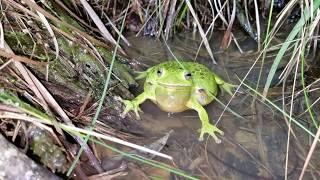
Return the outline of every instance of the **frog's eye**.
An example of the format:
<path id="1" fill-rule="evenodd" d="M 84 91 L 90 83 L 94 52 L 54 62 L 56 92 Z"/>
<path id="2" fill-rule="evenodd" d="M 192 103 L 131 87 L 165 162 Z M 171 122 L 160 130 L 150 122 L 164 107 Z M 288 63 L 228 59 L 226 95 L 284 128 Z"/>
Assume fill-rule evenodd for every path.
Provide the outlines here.
<path id="1" fill-rule="evenodd" d="M 186 80 L 189 80 L 191 77 L 191 73 L 190 72 L 186 72 L 184 76 Z"/>
<path id="2" fill-rule="evenodd" d="M 157 74 L 160 78 L 161 74 L 162 76 L 163 70 L 161 67 L 159 70 L 158 68 Z"/>

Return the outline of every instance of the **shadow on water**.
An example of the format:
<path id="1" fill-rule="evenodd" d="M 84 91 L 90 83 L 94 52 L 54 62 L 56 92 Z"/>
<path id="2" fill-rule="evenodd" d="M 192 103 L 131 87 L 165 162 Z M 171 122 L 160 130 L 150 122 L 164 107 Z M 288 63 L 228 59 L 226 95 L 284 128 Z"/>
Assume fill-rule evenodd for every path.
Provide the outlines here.
<path id="1" fill-rule="evenodd" d="M 143 112 L 141 123 L 143 127 L 152 132 L 154 136 L 159 136 L 172 129 L 175 131 L 168 141 L 165 149 L 165 153 L 172 155 L 177 166 L 189 173 L 202 179 L 283 179 L 285 172 L 285 163 L 287 139 L 287 130 L 285 122 L 280 114 L 268 106 L 257 101 L 253 104 L 253 95 L 248 91 L 244 89 L 240 91 L 231 102 L 229 107 L 240 115 L 245 119 L 238 118 L 231 113 L 226 111 L 223 115 L 217 126 L 224 131 L 225 135 L 221 136 L 222 144 L 216 144 L 211 137 L 202 142 L 198 141 L 200 125 L 200 121 L 195 111 L 191 110 L 180 113 L 170 114 L 161 111 L 156 105 L 149 101 L 147 101 L 141 105 Z M 192 60 L 196 59 L 197 62 L 204 64 L 225 80 L 234 84 L 239 84 L 238 76 L 241 79 L 246 74 L 256 58 L 255 49 L 257 45 L 247 37 L 243 35 L 238 40 L 245 53 L 241 55 L 233 44 L 228 50 L 223 52 L 219 50 L 219 44 L 222 34 L 218 32 L 213 34 L 210 42 L 218 65 L 213 64 L 205 49 L 201 48 L 198 55 L 197 53 L 200 41 L 200 37 L 195 37 L 190 33 L 176 36 L 172 41 L 168 43 L 172 51 L 177 58 L 181 60 Z M 173 58 L 163 42 L 157 40 L 144 37 L 135 37 L 133 36 L 128 38 L 134 48 L 129 50 L 129 55 L 146 66 L 152 66 L 162 62 Z M 299 157 L 299 151 L 294 142 L 290 143 L 289 156 L 288 175 L 289 179 L 296 179 L 300 172 L 301 167 L 304 160 Z M 220 116 L 224 108 L 215 101 L 205 107 L 209 114 L 210 120 L 214 123 Z M 274 57 L 271 52 L 267 57 L 263 68 L 260 86 L 265 83 L 266 77 Z M 253 69 L 247 79 L 247 83 L 254 85 L 257 81 L 261 65 L 258 63 Z M 231 95 L 220 93 L 217 98 L 225 104 L 229 101 Z M 142 91 L 142 86 L 139 86 L 136 94 Z M 276 93 L 280 98 L 281 93 L 274 88 Z"/>

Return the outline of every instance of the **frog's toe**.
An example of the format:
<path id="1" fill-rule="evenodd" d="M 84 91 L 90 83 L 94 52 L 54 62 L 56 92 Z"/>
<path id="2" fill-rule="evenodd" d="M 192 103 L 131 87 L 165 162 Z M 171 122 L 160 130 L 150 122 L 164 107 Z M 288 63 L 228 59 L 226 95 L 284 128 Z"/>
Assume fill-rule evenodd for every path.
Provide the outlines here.
<path id="1" fill-rule="evenodd" d="M 137 118 L 137 119 L 141 119 L 140 118 L 139 112 L 142 112 L 138 105 L 137 106 L 134 102 L 127 100 L 123 100 L 121 101 L 125 104 L 125 108 L 122 114 L 121 115 L 122 118 L 124 118 L 128 112 L 132 110 L 134 111 Z"/>
<path id="2" fill-rule="evenodd" d="M 209 125 L 203 126 L 200 133 L 199 141 L 203 141 L 204 134 L 207 133 L 214 139 L 216 143 L 221 143 L 221 141 L 216 135 L 217 132 L 218 134 L 222 135 L 224 134 L 223 131 L 222 131 L 215 126 L 210 124 Z"/>
<path id="3" fill-rule="evenodd" d="M 134 110 L 135 113 L 138 120 L 139 119 L 140 121 L 141 117 L 140 119 L 140 113 L 142 113 L 142 110 L 138 107 L 137 106 Z"/>
<path id="4" fill-rule="evenodd" d="M 127 109 L 125 109 L 120 115 L 120 117 L 125 118 L 127 113 L 130 111 Z"/>
<path id="5" fill-rule="evenodd" d="M 124 112 L 120 114 L 121 119 L 122 118 L 125 118 L 126 116 L 126 112 L 125 114 Z"/>
<path id="6" fill-rule="evenodd" d="M 129 111 L 134 109 L 134 104 L 130 101 L 126 100 L 122 100 L 123 104 L 125 105 L 125 109 L 124 110 L 121 114 L 121 117 L 124 118 Z"/>
<path id="7" fill-rule="evenodd" d="M 233 93 L 234 88 L 238 87 L 236 86 L 238 85 L 228 84 L 230 83 L 225 83 L 221 86 L 223 90 L 224 89 L 228 94 L 232 95 Z"/>

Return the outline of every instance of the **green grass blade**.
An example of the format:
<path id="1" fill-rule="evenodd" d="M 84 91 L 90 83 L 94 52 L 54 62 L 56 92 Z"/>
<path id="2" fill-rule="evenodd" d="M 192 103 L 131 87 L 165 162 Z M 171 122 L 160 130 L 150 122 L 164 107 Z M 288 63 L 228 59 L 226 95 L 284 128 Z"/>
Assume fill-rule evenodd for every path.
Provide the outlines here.
<path id="1" fill-rule="evenodd" d="M 166 171 L 173 173 L 182 177 L 186 178 L 187 179 L 196 180 L 199 178 L 193 177 L 180 170 L 163 163 L 158 162 L 150 159 L 147 159 L 143 157 L 132 154 L 126 153 L 115 148 L 100 141 L 93 138 L 90 139 L 90 140 L 107 148 L 124 156 L 136 161 L 153 166 Z"/>
<path id="2" fill-rule="evenodd" d="M 90 127 L 89 126 L 90 131 L 92 131 L 94 127 L 100 113 L 103 106 L 104 100 L 106 96 L 108 88 L 109 83 L 111 78 L 112 71 L 116 56 L 116 55 L 118 48 L 120 48 L 118 44 L 119 44 L 121 37 L 122 36 L 119 36 L 115 46 L 115 50 L 113 52 L 112 60 L 110 65 L 106 80 L 104 84 L 104 87 L 101 98 L 100 99 L 98 107 L 93 119 L 92 120 Z M 76 165 L 84 149 L 84 148 L 82 145 L 78 153 L 70 167 L 67 173 L 67 176 L 70 176 Z M 125 22 L 125 18 L 124 18 L 121 26 L 120 33 L 123 31 Z M 90 137 L 90 135 L 87 135 L 84 140 L 84 144 L 85 142 L 86 144 Z M 129 7 L 130 3 L 128 3 L 128 6 L 125 13 L 125 17 L 126 17 Z"/>
<path id="3" fill-rule="evenodd" d="M 306 7 L 305 9 L 302 16 L 288 36 L 278 53 L 275 59 L 269 72 L 265 86 L 263 92 L 263 96 L 266 97 L 266 96 L 272 80 L 274 76 L 278 66 L 279 65 L 281 60 L 289 46 L 294 39 L 301 30 L 307 21 L 308 20 L 311 18 L 311 13 L 314 14 L 319 7 L 320 5 L 320 0 L 315 0 L 314 3 L 312 12 L 310 12 Z"/>
<path id="4" fill-rule="evenodd" d="M 309 134 L 310 136 L 315 137 L 315 134 L 313 133 L 308 129 L 302 125 L 299 121 L 295 119 L 271 101 L 265 97 L 253 88 L 248 85 L 245 83 L 243 83 L 243 85 L 252 91 L 260 97 L 261 97 L 263 101 L 265 101 L 271 105 L 273 107 L 280 112 L 289 119 L 293 122 L 299 127 Z M 318 141 L 320 142 L 319 138 Z"/>
<path id="5" fill-rule="evenodd" d="M 303 89 L 304 96 L 305 102 L 306 107 L 307 105 L 307 111 L 308 111 L 314 125 L 318 130 L 318 123 L 315 117 L 314 118 L 314 114 L 311 106 L 310 105 L 309 99 L 305 85 L 304 76 L 304 65 L 305 67 L 304 60 L 305 60 L 304 53 L 304 49 L 303 52 L 301 54 L 301 82 Z"/>

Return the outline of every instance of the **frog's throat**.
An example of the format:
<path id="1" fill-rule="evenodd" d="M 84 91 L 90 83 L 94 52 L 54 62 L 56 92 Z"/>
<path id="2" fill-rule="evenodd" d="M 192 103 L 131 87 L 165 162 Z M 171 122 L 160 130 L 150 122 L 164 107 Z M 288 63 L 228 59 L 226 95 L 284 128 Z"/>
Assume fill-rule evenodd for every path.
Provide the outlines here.
<path id="1" fill-rule="evenodd" d="M 176 84 L 164 83 L 158 82 L 158 85 L 169 88 L 185 87 L 191 87 L 191 85 L 185 84 Z"/>

